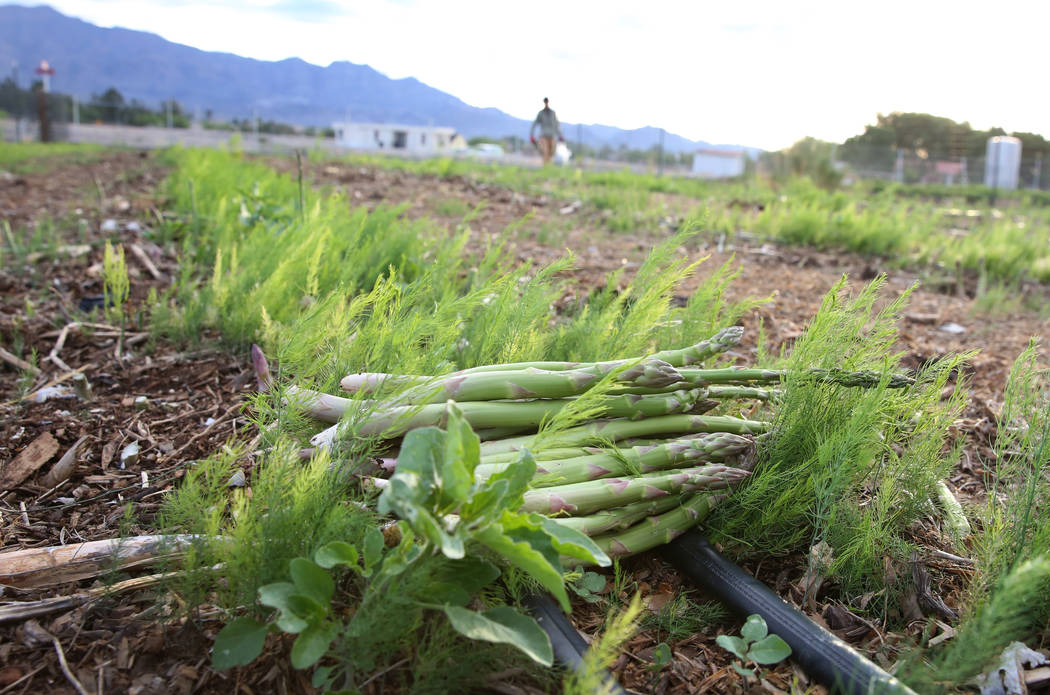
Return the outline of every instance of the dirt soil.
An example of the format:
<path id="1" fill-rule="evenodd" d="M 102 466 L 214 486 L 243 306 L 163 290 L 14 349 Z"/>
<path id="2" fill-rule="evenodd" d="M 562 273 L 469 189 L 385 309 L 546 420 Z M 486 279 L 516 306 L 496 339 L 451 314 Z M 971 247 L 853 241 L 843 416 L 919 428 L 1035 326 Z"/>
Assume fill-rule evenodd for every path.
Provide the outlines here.
<path id="1" fill-rule="evenodd" d="M 152 154 L 126 151 L 109 154 L 96 161 L 0 179 L 0 215 L 15 231 L 54 219 L 69 248 L 47 248 L 40 257 L 6 258 L 0 274 L 0 344 L 8 353 L 0 367 L 0 477 L 22 470 L 21 479 L 0 484 L 0 552 L 149 533 L 161 499 L 188 467 L 232 439 L 250 440 L 257 434 L 245 416 L 244 398 L 253 388 L 248 357 L 214 350 L 189 351 L 149 338 L 134 313 L 151 288 L 164 289 L 176 269 L 174 250 L 153 245 L 143 234 L 164 210 L 158 187 L 166 172 Z M 71 675 L 89 692 L 313 692 L 307 680 L 287 666 L 286 645 L 276 644 L 253 666 L 220 674 L 209 667 L 211 641 L 222 623 L 204 612 L 196 622 L 171 617 L 181 614 L 172 597 L 144 589 L 23 621 L 0 622 L 0 693 L 74 692 Z M 631 234 L 611 234 L 602 228 L 603 214 L 575 201 L 523 194 L 469 179 L 442 179 L 324 162 L 309 167 L 314 184 L 345 189 L 354 205 L 405 204 L 408 217 L 426 216 L 452 228 L 461 224 L 466 211 L 481 207 L 467 223 L 479 243 L 510 232 L 518 259 L 547 262 L 572 249 L 577 261 L 574 292 L 585 294 L 618 267 L 636 268 L 656 240 L 667 235 L 665 224 Z M 948 292 L 920 287 L 909 306 L 899 341 L 909 367 L 951 352 L 979 350 L 969 373 L 973 396 L 958 429 L 968 435 L 963 461 L 950 482 L 962 497 L 978 494 L 984 457 L 1008 368 L 1031 336 L 1045 336 L 1050 323 L 1029 314 L 978 316 L 964 286 L 960 297 Z M 776 246 L 744 239 L 731 244 L 709 239 L 683 251 L 691 257 L 710 255 L 700 275 L 735 257 L 742 271 L 730 289 L 736 296 L 771 296 L 771 301 L 743 319 L 748 335 L 755 336 L 760 319 L 773 349 L 798 337 L 826 292 L 845 272 L 859 282 L 885 270 L 891 295 L 908 289 L 918 276 L 858 256 Z M 647 671 L 655 646 L 667 637 L 647 628 L 630 641 L 613 670 L 632 692 L 790 692 L 794 683 L 822 690 L 789 662 L 769 670 L 761 684 L 745 684 L 714 639 L 721 630 L 735 635 L 741 622 L 729 617 L 713 628 L 671 643 L 673 662 L 656 676 Z M 917 611 L 904 631 L 891 634 L 830 597 L 829 587 L 806 601 L 802 587 L 805 557 L 784 557 L 745 563 L 745 567 L 813 618 L 887 667 L 895 661 L 896 646 L 932 627 L 934 635 L 951 630 L 945 616 Z M 116 236 L 143 253 L 127 255 L 132 290 L 124 336 L 115 317 L 80 310 L 101 293 L 102 239 Z M 971 567 L 935 553 L 948 547 L 933 521 L 914 530 L 916 543 L 930 551 L 918 563 L 931 574 L 931 591 L 953 607 Z M 622 596 L 641 588 L 649 611 L 660 611 L 683 587 L 683 579 L 654 553 L 625 562 L 628 580 Z M 4 601 L 25 601 L 72 595 L 93 585 L 83 582 L 30 590 L 3 590 Z M 600 631 L 605 609 L 578 599 L 573 618 L 588 640 Z M 71 475 L 52 474 L 59 459 L 79 441 Z M 72 393 L 72 372 L 83 373 L 92 390 L 87 400 Z M 510 676 L 489 686 L 500 692 L 532 692 Z M 47 455 L 17 459 L 34 442 Z M 17 366 L 36 352 L 36 375 Z M 741 364 L 750 362 L 752 343 L 737 351 Z M 60 397 L 34 402 L 52 386 Z M 273 165 L 289 171 L 295 163 L 276 159 Z M 380 678 L 366 692 L 383 692 Z M 137 443 L 137 457 L 124 453 Z"/>

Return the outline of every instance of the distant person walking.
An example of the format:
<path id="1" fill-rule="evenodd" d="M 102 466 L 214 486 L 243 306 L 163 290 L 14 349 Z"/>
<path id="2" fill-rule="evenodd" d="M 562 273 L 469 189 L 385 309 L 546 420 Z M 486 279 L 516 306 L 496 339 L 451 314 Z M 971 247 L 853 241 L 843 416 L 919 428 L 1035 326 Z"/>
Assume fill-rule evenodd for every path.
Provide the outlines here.
<path id="1" fill-rule="evenodd" d="M 530 142 L 538 146 L 544 165 L 548 164 L 554 156 L 555 150 L 555 137 L 560 141 L 564 141 L 559 122 L 555 113 L 548 105 L 548 98 L 543 98 L 544 107 L 537 115 L 530 129 Z M 534 134 L 538 125 L 540 130 L 539 144 Z"/>

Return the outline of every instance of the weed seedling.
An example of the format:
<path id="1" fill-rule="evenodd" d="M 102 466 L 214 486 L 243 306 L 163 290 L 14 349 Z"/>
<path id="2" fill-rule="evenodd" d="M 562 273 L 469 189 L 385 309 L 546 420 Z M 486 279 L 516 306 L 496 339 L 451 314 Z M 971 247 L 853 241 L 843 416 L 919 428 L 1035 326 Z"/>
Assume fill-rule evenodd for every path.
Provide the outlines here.
<path id="1" fill-rule="evenodd" d="M 652 656 L 652 662 L 646 667 L 655 677 L 672 662 L 673 658 L 671 650 L 667 643 L 661 642 L 654 648 Z"/>
<path id="2" fill-rule="evenodd" d="M 120 338 L 117 348 L 118 357 L 122 351 L 124 339 L 125 323 L 125 312 L 123 306 L 129 295 L 130 284 L 125 259 L 123 246 L 119 245 L 115 249 L 107 240 L 104 251 L 103 280 L 104 305 L 111 318 L 119 316 L 120 326 Z"/>
<path id="3" fill-rule="evenodd" d="M 791 655 L 791 648 L 783 639 L 774 634 L 769 634 L 767 625 L 763 618 L 756 614 L 751 614 L 741 629 L 740 636 L 719 635 L 716 640 L 717 644 L 738 658 L 741 662 L 735 662 L 731 665 L 737 673 L 745 677 L 756 677 L 755 668 L 746 668 L 746 663 L 750 662 L 759 665 L 771 665 L 779 662 Z"/>
<path id="4" fill-rule="evenodd" d="M 20 398 L 29 394 L 35 382 L 37 374 L 39 374 L 39 355 L 34 347 L 31 352 L 27 361 L 32 367 L 32 369 L 23 370 L 19 375 L 16 382 L 18 394 Z"/>
<path id="5" fill-rule="evenodd" d="M 568 585 L 574 592 L 585 601 L 589 603 L 596 603 L 602 600 L 600 594 L 606 586 L 606 579 L 602 574 L 584 570 L 578 567 L 574 573 L 575 577 Z M 567 575 L 567 579 L 571 578 Z"/>

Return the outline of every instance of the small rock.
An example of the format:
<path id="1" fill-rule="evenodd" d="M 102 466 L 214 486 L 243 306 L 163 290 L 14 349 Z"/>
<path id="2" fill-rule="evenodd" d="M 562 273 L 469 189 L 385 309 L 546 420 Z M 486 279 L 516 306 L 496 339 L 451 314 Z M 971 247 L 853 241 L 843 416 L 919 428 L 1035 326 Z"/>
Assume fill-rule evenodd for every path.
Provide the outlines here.
<path id="1" fill-rule="evenodd" d="M 137 233 L 142 232 L 142 227 L 139 222 L 135 221 L 130 221 L 125 226 L 126 231 Z"/>
<path id="2" fill-rule="evenodd" d="M 119 226 L 116 220 L 112 219 L 106 219 L 101 223 L 100 228 L 101 233 L 114 233 L 119 230 Z"/>
<path id="3" fill-rule="evenodd" d="M 216 421 L 214 417 L 208 417 L 204 422 L 205 427 L 209 427 L 213 425 Z"/>
<path id="4" fill-rule="evenodd" d="M 133 465 L 139 459 L 140 448 L 138 442 L 132 442 L 121 451 L 120 458 L 120 469 L 126 469 L 127 465 Z"/>
<path id="5" fill-rule="evenodd" d="M 948 333 L 958 335 L 966 333 L 966 328 L 954 322 L 949 322 L 940 326 L 938 330 Z"/>

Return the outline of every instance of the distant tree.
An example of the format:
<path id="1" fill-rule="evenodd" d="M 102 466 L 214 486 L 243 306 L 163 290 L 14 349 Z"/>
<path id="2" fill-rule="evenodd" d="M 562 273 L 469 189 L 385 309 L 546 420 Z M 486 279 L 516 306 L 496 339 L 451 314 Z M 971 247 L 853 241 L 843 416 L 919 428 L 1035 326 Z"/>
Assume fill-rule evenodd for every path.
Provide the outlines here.
<path id="1" fill-rule="evenodd" d="M 92 95 L 92 102 L 97 106 L 100 111 L 100 116 L 99 120 L 112 123 L 124 122 L 125 118 L 124 110 L 126 105 L 123 95 L 114 87 L 110 87 L 102 95 Z"/>
<path id="2" fill-rule="evenodd" d="M 835 144 L 810 137 L 806 137 L 784 150 L 764 153 L 759 160 L 763 168 L 775 180 L 785 180 L 794 176 L 808 177 L 820 187 L 828 189 L 836 188 L 841 181 L 842 174 L 834 165 L 833 157 L 835 149 Z"/>
<path id="3" fill-rule="evenodd" d="M 142 127 L 146 126 L 162 125 L 162 116 L 152 110 L 145 104 L 137 100 L 133 99 L 126 107 L 121 110 L 123 114 L 121 121 L 129 125 Z"/>
<path id="4" fill-rule="evenodd" d="M 898 148 L 931 159 L 957 159 L 963 157 L 975 159 L 985 156 L 987 142 L 990 137 L 1006 135 L 1006 131 L 998 126 L 984 130 L 976 130 L 967 122 L 960 123 L 948 118 L 919 113 L 906 113 L 896 112 L 886 115 L 878 114 L 875 125 L 867 125 L 863 133 L 848 139 L 843 143 L 838 155 L 841 160 L 861 169 L 870 168 L 888 171 L 893 168 Z M 1050 142 L 1038 134 L 1014 132 L 1013 136 L 1022 140 L 1022 153 L 1026 159 L 1038 153 L 1050 154 Z"/>
<path id="5" fill-rule="evenodd" d="M 28 115 L 31 111 L 33 107 L 33 103 L 31 93 L 27 90 L 20 89 L 14 80 L 9 77 L 0 82 L 0 107 L 10 113 L 17 115 Z"/>

